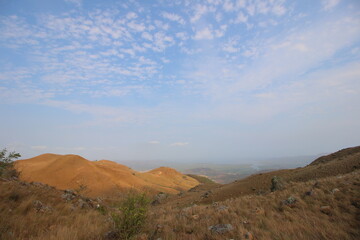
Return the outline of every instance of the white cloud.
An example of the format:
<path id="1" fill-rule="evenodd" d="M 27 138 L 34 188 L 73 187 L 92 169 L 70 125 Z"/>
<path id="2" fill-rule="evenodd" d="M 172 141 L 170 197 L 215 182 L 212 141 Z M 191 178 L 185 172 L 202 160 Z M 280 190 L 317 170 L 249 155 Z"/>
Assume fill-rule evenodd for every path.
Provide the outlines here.
<path id="1" fill-rule="evenodd" d="M 207 27 L 201 30 L 197 31 L 194 37 L 194 39 L 199 40 L 207 39 L 208 40 L 213 39 L 214 37 L 212 30 Z"/>
<path id="2" fill-rule="evenodd" d="M 223 7 L 225 11 L 230 12 L 230 11 L 234 11 L 235 9 L 234 10 L 234 5 L 232 1 L 226 0 L 224 3 Z"/>
<path id="3" fill-rule="evenodd" d="M 322 0 L 323 9 L 326 11 L 330 10 L 332 9 L 340 3 L 340 0 Z"/>
<path id="4" fill-rule="evenodd" d="M 198 4 L 199 5 L 196 5 L 194 10 L 193 17 L 189 20 L 193 23 L 194 23 L 199 20 L 202 16 L 208 12 L 208 9 L 206 5 L 202 5 Z"/>
<path id="5" fill-rule="evenodd" d="M 190 144 L 187 142 L 174 142 L 176 143 L 172 143 L 171 146 L 175 146 L 180 147 L 185 146 Z"/>
<path id="6" fill-rule="evenodd" d="M 184 23 L 185 25 L 185 20 L 180 16 L 176 14 L 165 12 L 161 15 L 165 18 L 172 21 L 178 22 L 178 23 L 183 25 Z"/>
<path id="7" fill-rule="evenodd" d="M 236 20 L 235 18 L 234 23 L 246 23 L 248 19 L 249 18 L 242 13 L 244 12 L 239 12 L 237 15 Z"/>
<path id="8" fill-rule="evenodd" d="M 126 25 L 129 25 L 127 26 L 134 30 L 138 32 L 143 32 L 145 29 L 145 27 L 143 23 L 137 23 L 133 21 L 130 22 Z"/>
<path id="9" fill-rule="evenodd" d="M 130 13 L 127 13 L 126 18 L 129 19 L 134 19 L 138 17 L 136 13 L 132 12 L 128 12 Z"/>
<path id="10" fill-rule="evenodd" d="M 155 140 L 151 140 L 153 141 L 150 141 L 147 143 L 152 144 L 160 144 L 160 142 Z"/>
<path id="11" fill-rule="evenodd" d="M 176 37 L 177 37 L 182 40 L 184 41 L 188 39 L 189 38 L 186 32 L 178 32 L 177 34 L 176 32 Z"/>
<path id="12" fill-rule="evenodd" d="M 146 39 L 147 40 L 152 41 L 153 39 L 152 35 L 151 34 L 147 32 L 143 32 L 142 34 L 142 38 Z"/>
<path id="13" fill-rule="evenodd" d="M 227 25 L 222 25 L 219 27 L 221 28 L 214 31 L 216 37 L 220 37 L 224 36 L 225 33 L 227 28 Z"/>

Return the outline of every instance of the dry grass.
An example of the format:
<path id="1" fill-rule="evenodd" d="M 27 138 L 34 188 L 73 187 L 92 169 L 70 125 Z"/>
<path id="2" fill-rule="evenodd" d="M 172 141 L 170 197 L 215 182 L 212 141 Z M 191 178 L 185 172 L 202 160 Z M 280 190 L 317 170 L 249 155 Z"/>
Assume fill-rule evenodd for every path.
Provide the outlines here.
<path id="1" fill-rule="evenodd" d="M 321 158 L 320 164 L 312 164 L 304 168 L 259 174 L 231 184 L 221 185 L 209 182 L 205 179 L 197 178 L 201 184 L 186 192 L 168 197 L 161 205 L 151 207 L 148 213 L 148 217 L 142 232 L 136 236 L 139 240 L 195 239 L 215 240 L 220 239 L 292 239 L 296 240 L 329 239 L 360 239 L 360 170 L 356 170 L 360 165 L 360 148 L 346 149 L 348 155 L 341 152 L 328 156 L 332 159 Z M 35 240 L 106 239 L 105 233 L 116 229 L 116 225 L 110 216 L 125 216 L 124 211 L 119 211 L 119 202 L 126 200 L 126 192 L 101 201 L 104 208 L 100 211 L 90 206 L 83 208 L 79 207 L 79 195 L 74 200 L 66 200 L 62 198 L 63 191 L 41 184 L 31 184 L 0 179 L 0 240 L 22 239 Z M 280 176 L 287 181 L 285 190 L 270 192 L 271 177 L 275 175 Z M 218 224 L 231 224 L 233 229 L 223 234 L 213 233 L 208 227 Z M 173 172 L 158 168 L 150 178 L 166 175 L 173 175 Z M 297 202 L 289 204 L 285 202 L 290 197 L 295 198 Z M 182 178 L 173 182 L 187 180 Z"/>
<path id="2" fill-rule="evenodd" d="M 110 230 L 110 223 L 108 218 L 95 209 L 86 209 L 74 208 L 71 202 L 67 202 L 61 198 L 62 191 L 57 190 L 46 186 L 30 185 L 25 185 L 18 182 L 0 182 L 0 239 L 6 240 L 23 239 L 49 240 L 94 239 L 102 239 L 106 231 Z M 37 212 L 35 204 L 38 200 L 46 207 Z"/>
<path id="3" fill-rule="evenodd" d="M 148 238 L 153 239 L 192 239 L 244 239 L 247 232 L 251 233 L 255 239 L 327 239 L 360 239 L 360 219 L 359 215 L 360 185 L 360 170 L 340 177 L 330 177 L 315 181 L 310 181 L 303 183 L 290 183 L 285 190 L 258 196 L 250 195 L 228 200 L 214 204 L 186 207 L 176 207 L 176 202 L 170 202 L 164 205 L 152 209 L 150 215 L 151 222 L 148 222 L 145 233 Z M 217 224 L 232 224 L 234 229 L 224 234 L 213 233 L 207 228 Z M 291 206 L 286 205 L 281 202 L 291 196 L 295 197 L 297 202 Z M 330 210 L 326 214 L 320 211 L 321 206 L 329 206 Z M 309 196 L 304 193 L 311 190 L 313 194 Z M 220 210 L 218 206 L 225 206 L 226 209 Z M 336 187 L 339 191 L 332 193 Z"/>

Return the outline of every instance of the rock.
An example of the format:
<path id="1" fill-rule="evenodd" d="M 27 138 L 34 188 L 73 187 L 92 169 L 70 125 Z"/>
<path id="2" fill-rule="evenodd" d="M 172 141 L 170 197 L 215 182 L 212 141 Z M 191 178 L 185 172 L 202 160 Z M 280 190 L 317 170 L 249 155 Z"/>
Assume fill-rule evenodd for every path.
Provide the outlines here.
<path id="1" fill-rule="evenodd" d="M 162 233 L 164 229 L 164 226 L 160 224 L 159 223 L 156 227 L 156 233 Z"/>
<path id="2" fill-rule="evenodd" d="M 313 190 L 308 190 L 310 191 L 305 192 L 305 196 L 312 196 L 314 194 Z"/>
<path id="3" fill-rule="evenodd" d="M 33 203 L 33 206 L 36 211 L 39 212 L 44 213 L 53 211 L 52 210 L 52 208 L 43 204 L 41 201 L 37 200 L 36 199 Z"/>
<path id="4" fill-rule="evenodd" d="M 137 240 L 148 240 L 149 238 L 147 234 L 142 234 L 135 239 Z"/>
<path id="5" fill-rule="evenodd" d="M 321 206 L 320 209 L 321 212 L 327 215 L 331 215 L 332 214 L 331 207 L 329 206 Z"/>
<path id="6" fill-rule="evenodd" d="M 212 231 L 214 233 L 222 234 L 230 231 L 233 230 L 233 226 L 230 224 L 217 224 L 219 225 L 210 226 L 208 229 Z"/>
<path id="7" fill-rule="evenodd" d="M 337 188 L 335 188 L 330 191 L 334 194 L 337 192 L 339 192 L 341 191 Z"/>
<path id="8" fill-rule="evenodd" d="M 261 208 L 255 208 L 254 213 L 257 215 L 265 215 L 265 210 Z"/>
<path id="9" fill-rule="evenodd" d="M 64 190 L 64 192 L 61 197 L 65 200 L 68 201 L 70 201 L 76 197 L 76 194 L 71 190 Z"/>
<path id="10" fill-rule="evenodd" d="M 253 240 L 254 238 L 252 234 L 253 233 L 248 232 L 247 233 L 246 232 L 244 236 L 246 240 L 247 239 Z"/>
<path id="11" fill-rule="evenodd" d="M 224 205 L 219 205 L 221 206 L 216 207 L 216 210 L 221 211 L 227 210 L 228 208 L 228 207 Z"/>
<path id="12" fill-rule="evenodd" d="M 163 201 L 169 196 L 165 193 L 161 192 L 162 193 L 157 194 L 151 204 L 154 206 L 163 203 Z"/>
<path id="13" fill-rule="evenodd" d="M 91 206 L 89 204 L 81 199 L 78 199 L 77 203 L 77 207 L 82 209 L 84 208 L 88 208 Z"/>
<path id="14" fill-rule="evenodd" d="M 271 183 L 271 191 L 273 192 L 279 190 L 283 190 L 284 188 L 284 183 L 282 179 L 280 177 L 274 176 L 273 178 L 272 176 Z"/>
<path id="15" fill-rule="evenodd" d="M 356 199 L 351 200 L 351 205 L 352 205 L 357 208 L 359 209 L 360 207 L 360 198 Z"/>
<path id="16" fill-rule="evenodd" d="M 209 198 L 209 197 L 212 193 L 212 191 L 210 190 L 206 192 L 200 197 L 205 198 Z"/>
<path id="17" fill-rule="evenodd" d="M 193 214 L 191 218 L 195 220 L 199 219 L 199 215 L 195 214 L 194 216 Z"/>
<path id="18" fill-rule="evenodd" d="M 114 240 L 119 239 L 120 235 L 118 231 L 110 231 L 106 233 L 104 237 L 106 240 Z"/>

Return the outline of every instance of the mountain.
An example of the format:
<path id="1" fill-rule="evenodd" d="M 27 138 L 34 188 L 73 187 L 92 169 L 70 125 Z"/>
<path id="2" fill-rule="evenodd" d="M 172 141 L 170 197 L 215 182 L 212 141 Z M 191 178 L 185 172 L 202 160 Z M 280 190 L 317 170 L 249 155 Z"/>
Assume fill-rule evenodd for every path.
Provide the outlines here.
<path id="1" fill-rule="evenodd" d="M 175 194 L 189 189 L 199 184 L 197 180 L 182 174 L 171 168 L 163 167 L 146 172 L 137 172 L 126 166 L 108 160 L 90 161 L 78 155 L 68 155 L 45 154 L 29 159 L 16 161 L 15 167 L 20 173 L 21 180 L 29 182 L 41 182 L 60 189 L 77 189 L 82 190 L 84 194 L 91 196 L 105 196 L 116 195 L 117 193 L 132 189 L 151 192 L 163 192 Z"/>

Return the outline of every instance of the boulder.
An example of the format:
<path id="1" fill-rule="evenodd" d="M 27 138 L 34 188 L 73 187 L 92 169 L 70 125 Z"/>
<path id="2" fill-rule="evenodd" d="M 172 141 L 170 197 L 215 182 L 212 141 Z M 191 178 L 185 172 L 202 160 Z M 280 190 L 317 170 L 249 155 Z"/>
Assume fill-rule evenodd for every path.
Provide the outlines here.
<path id="1" fill-rule="evenodd" d="M 245 238 L 246 239 L 253 240 L 254 238 L 252 233 L 251 232 L 247 232 L 247 234 L 246 232 L 244 236 Z"/>
<path id="2" fill-rule="evenodd" d="M 327 215 L 331 215 L 332 214 L 331 207 L 329 206 L 321 206 L 320 209 L 321 212 Z"/>
<path id="3" fill-rule="evenodd" d="M 210 226 L 208 229 L 214 233 L 221 234 L 228 232 L 232 230 L 233 230 L 233 226 L 230 224 L 216 224 L 218 225 Z"/>

